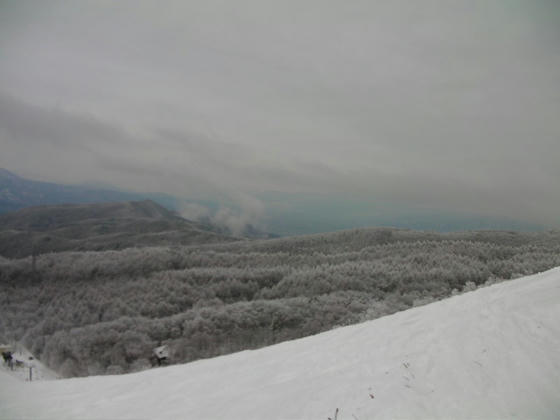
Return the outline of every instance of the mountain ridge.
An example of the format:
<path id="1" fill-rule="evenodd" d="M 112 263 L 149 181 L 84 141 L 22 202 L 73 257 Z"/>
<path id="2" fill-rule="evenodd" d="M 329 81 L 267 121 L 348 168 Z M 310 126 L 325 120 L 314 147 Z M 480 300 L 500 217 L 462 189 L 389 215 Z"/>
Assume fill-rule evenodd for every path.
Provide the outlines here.
<path id="1" fill-rule="evenodd" d="M 250 238 L 268 238 L 279 237 L 276 234 L 264 231 L 256 227 L 248 221 L 242 229 L 233 229 L 226 221 L 214 219 L 211 215 L 215 213 L 223 206 L 216 202 L 205 200 L 186 200 L 164 193 L 136 193 L 114 189 L 110 187 L 100 188 L 88 186 L 69 185 L 29 180 L 0 167 L 0 215 L 31 207 L 55 205 L 108 203 L 151 200 L 172 212 L 184 210 L 184 206 L 194 205 L 207 211 L 209 215 L 198 217 L 195 222 L 217 233 L 227 236 L 240 236 Z M 234 214 L 241 210 L 237 209 Z"/>
<path id="2" fill-rule="evenodd" d="M 49 252 L 123 249 L 129 247 L 136 247 L 160 245 L 190 245 L 231 241 L 240 239 L 219 233 L 211 226 L 185 219 L 151 200 L 107 203 L 47 205 L 24 208 L 14 212 L 0 214 L 0 255 L 10 258 L 17 258 Z"/>
<path id="3" fill-rule="evenodd" d="M 23 208 L 46 205 L 73 204 L 107 202 L 134 201 L 150 199 L 166 207 L 176 207 L 176 199 L 169 195 L 157 193 L 150 193 L 146 194 L 125 192 L 114 189 L 97 188 L 82 186 L 60 184 L 27 179 L 0 167 L 0 214 L 15 211 Z"/>

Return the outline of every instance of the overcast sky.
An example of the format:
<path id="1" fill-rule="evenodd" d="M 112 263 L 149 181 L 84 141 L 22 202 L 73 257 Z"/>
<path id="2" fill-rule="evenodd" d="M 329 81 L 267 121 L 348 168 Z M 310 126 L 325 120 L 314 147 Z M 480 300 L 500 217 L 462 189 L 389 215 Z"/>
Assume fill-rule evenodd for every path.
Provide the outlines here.
<path id="1" fill-rule="evenodd" d="M 51 1 L 0 0 L 0 167 L 37 179 L 67 183 L 104 183 L 127 189 L 166 192 L 188 198 L 206 197 L 235 199 L 257 214 L 267 208 L 257 197 L 264 192 L 306 193 L 365 198 L 400 206 L 503 217 L 559 227 L 560 223 L 560 2 L 556 0 L 467 0 L 347 1 L 311 0 Z"/>

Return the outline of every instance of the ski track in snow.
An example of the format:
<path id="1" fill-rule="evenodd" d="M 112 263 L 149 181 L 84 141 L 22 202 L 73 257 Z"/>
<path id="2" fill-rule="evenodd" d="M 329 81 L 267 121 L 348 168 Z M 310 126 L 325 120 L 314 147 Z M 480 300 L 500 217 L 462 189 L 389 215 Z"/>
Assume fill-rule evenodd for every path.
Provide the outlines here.
<path id="1" fill-rule="evenodd" d="M 248 419 L 333 419 L 338 408 L 338 420 L 397 419 L 559 419 L 560 413 L 560 267 L 544 273 L 502 283 L 372 321 L 265 348 L 132 374 L 31 382 L 24 382 L 0 370 L 0 419 Z"/>

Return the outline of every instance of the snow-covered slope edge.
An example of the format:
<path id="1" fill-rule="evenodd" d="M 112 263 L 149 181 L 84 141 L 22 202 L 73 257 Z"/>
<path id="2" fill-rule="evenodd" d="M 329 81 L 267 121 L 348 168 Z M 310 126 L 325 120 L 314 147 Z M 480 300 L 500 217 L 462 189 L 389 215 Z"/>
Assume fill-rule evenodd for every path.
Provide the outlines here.
<path id="1" fill-rule="evenodd" d="M 412 418 L 471 419 L 475 418 L 556 419 L 560 417 L 560 267 L 541 274 L 510 281 L 358 325 L 341 328 L 322 334 L 261 349 L 128 375 L 81 378 L 33 383 L 21 382 L 0 372 L 0 418 L 113 419 L 328 419 L 338 410 L 338 419 L 379 419 Z"/>
<path id="2" fill-rule="evenodd" d="M 0 372 L 7 373 L 15 378 L 17 378 L 22 381 L 27 381 L 30 377 L 30 366 L 31 368 L 31 378 L 33 381 L 40 380 L 53 380 L 61 377 L 55 372 L 44 365 L 38 360 L 26 349 L 18 345 L 16 349 L 12 349 L 13 353 L 13 362 L 11 370 L 7 363 L 2 363 L 0 367 Z"/>

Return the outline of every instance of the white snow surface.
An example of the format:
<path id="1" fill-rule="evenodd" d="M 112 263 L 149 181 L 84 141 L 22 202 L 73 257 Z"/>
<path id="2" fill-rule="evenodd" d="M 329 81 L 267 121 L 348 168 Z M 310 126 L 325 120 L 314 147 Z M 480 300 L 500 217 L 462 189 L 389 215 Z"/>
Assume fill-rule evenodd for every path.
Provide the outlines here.
<path id="1" fill-rule="evenodd" d="M 131 374 L 32 382 L 24 382 L 0 370 L 0 419 L 243 419 L 334 419 L 337 407 L 339 419 L 560 419 L 560 267 L 544 273 L 502 283 L 372 321 L 256 350 Z"/>

